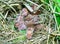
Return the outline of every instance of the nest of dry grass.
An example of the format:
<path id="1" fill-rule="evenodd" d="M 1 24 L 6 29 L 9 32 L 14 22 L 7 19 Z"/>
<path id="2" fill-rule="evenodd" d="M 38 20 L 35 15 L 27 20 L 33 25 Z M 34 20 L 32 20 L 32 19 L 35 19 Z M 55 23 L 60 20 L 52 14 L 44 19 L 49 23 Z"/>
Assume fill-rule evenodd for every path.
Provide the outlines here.
<path id="1" fill-rule="evenodd" d="M 21 5 L 21 2 L 25 2 L 21 0 L 12 0 L 14 1 L 10 0 L 11 1 L 5 0 L 4 1 L 2 0 L 0 2 L 1 2 L 0 5 L 1 5 L 0 8 L 1 9 L 0 12 L 0 43 L 3 44 L 21 44 L 19 43 L 24 44 L 41 44 L 39 43 L 43 44 L 47 43 L 49 38 L 48 37 L 50 34 L 51 33 L 55 31 L 56 29 L 56 23 L 54 17 L 54 15 L 46 9 L 48 9 L 49 8 L 45 9 L 47 6 L 43 5 L 40 9 L 42 9 L 42 13 L 40 15 L 40 21 L 41 23 L 40 24 L 42 25 L 41 29 L 37 30 L 33 33 L 33 36 L 31 40 L 28 40 L 24 38 L 20 40 L 19 39 L 21 35 L 21 33 L 15 30 L 14 29 L 14 20 L 16 17 L 16 16 L 23 7 L 23 5 Z M 37 2 L 39 1 L 34 1 L 39 4 L 40 2 L 41 1 Z M 50 44 L 52 42 L 53 43 L 51 40 Z M 42 2 L 42 4 L 43 4 L 43 3 Z"/>

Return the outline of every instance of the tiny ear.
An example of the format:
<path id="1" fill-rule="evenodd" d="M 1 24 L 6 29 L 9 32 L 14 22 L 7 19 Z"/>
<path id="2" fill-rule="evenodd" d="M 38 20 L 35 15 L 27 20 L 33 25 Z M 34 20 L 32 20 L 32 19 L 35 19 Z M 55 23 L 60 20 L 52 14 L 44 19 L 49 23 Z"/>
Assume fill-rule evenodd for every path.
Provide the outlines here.
<path id="1" fill-rule="evenodd" d="M 25 8 L 23 8 L 22 11 L 22 16 L 27 16 L 28 14 L 28 10 Z"/>

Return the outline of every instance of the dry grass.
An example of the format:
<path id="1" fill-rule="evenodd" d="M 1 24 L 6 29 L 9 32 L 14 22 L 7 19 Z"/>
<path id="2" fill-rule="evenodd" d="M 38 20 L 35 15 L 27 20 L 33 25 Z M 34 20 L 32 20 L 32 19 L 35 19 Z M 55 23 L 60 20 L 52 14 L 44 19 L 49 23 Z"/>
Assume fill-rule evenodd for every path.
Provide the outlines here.
<path id="1" fill-rule="evenodd" d="M 25 1 L 22 1 L 22 0 L 13 0 L 13 1 L 12 0 L 0 0 L 0 44 L 20 44 L 21 43 L 21 44 L 40 44 L 41 43 L 41 44 L 46 44 L 47 43 L 47 44 L 55 44 L 54 39 L 55 39 L 55 36 L 52 36 L 52 38 L 50 38 L 51 37 L 51 35 L 50 35 L 52 32 L 56 31 L 57 28 L 59 27 L 57 26 L 58 25 L 56 21 L 55 16 L 52 14 L 52 11 L 55 11 L 53 10 L 51 3 L 50 6 L 48 6 L 49 4 L 45 3 L 44 2 L 42 3 L 43 4 L 43 7 L 40 7 L 40 9 L 43 9 L 41 10 L 43 12 L 40 14 L 40 21 L 41 23 L 39 23 L 43 25 L 43 27 L 41 29 L 37 30 L 34 32 L 33 37 L 31 40 L 28 40 L 26 38 L 21 39 L 21 40 L 19 39 L 21 35 L 21 33 L 15 30 L 14 30 L 15 28 L 14 28 L 14 20 L 17 14 L 18 14 L 21 9 L 22 9 L 21 3 Z M 38 1 L 35 1 L 36 4 L 38 2 L 39 5 L 41 5 L 39 4 L 40 3 L 40 1 L 38 2 Z M 50 9 L 52 9 L 51 11 Z M 56 12 L 53 12 L 56 13 Z M 48 7 L 46 8 L 46 7 Z M 53 39 L 52 38 L 53 38 Z"/>

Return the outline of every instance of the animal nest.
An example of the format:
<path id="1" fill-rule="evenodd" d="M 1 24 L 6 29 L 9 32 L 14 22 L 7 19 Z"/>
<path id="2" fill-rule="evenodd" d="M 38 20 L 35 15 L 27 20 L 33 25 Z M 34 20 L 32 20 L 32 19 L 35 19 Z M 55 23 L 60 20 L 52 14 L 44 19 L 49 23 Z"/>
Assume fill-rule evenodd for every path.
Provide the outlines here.
<path id="1" fill-rule="evenodd" d="M 35 15 L 31 13 L 25 14 L 24 12 L 21 16 L 20 14 L 17 16 L 17 18 L 15 19 L 15 26 L 17 28 L 17 30 L 21 31 L 20 30 L 26 30 L 26 37 L 27 39 L 24 42 L 21 42 L 21 44 L 28 43 L 29 44 L 30 43 L 30 44 L 40 43 L 43 44 L 41 43 L 42 42 L 44 41 L 44 43 L 46 43 L 47 35 L 48 33 L 52 33 L 55 30 L 54 28 L 55 28 L 56 25 L 55 25 L 54 16 L 52 14 L 49 14 L 49 12 L 48 11 L 42 10 L 42 12 L 38 14 L 36 14 Z M 22 17 L 21 21 L 19 18 Z M 26 9 L 26 8 L 23 8 L 21 11 L 24 9 Z M 23 14 L 25 14 L 25 16 Z M 22 24 L 20 24 L 22 22 Z M 24 24 L 22 25 L 22 24 Z M 20 27 L 20 26 L 22 26 Z M 26 12 L 26 11 L 25 11 Z M 23 27 L 24 26 L 24 27 Z"/>
<path id="2" fill-rule="evenodd" d="M 45 44 L 47 42 L 45 41 L 47 39 L 47 35 L 48 33 L 52 33 L 55 30 L 56 27 L 55 28 L 56 24 L 55 24 L 54 16 L 49 12 L 47 10 L 43 9 L 43 7 L 42 7 L 37 11 L 37 13 L 32 13 L 29 10 L 26 9 L 26 7 L 25 8 L 22 8 L 21 12 L 19 13 L 19 15 L 15 15 L 18 16 L 16 18 L 13 18 L 11 16 L 14 16 L 12 15 L 10 16 L 10 17 L 8 16 L 8 18 L 6 20 L 0 19 L 1 22 L 0 23 L 1 25 L 0 26 L 1 28 L 0 28 L 1 30 L 0 30 L 0 42 L 1 42 L 1 44 L 9 44 L 10 43 L 10 44 L 20 44 L 21 43 L 21 44 L 24 44 L 25 43 L 25 44 L 38 44 L 38 43 L 41 43 L 43 41 L 45 42 L 43 44 Z M 24 29 L 26 30 L 26 34 L 25 35 L 23 35 L 19 32 L 20 30 L 24 30 Z M 17 28 L 17 30 L 14 30 L 15 28 Z M 10 19 L 10 17 L 12 18 Z M 14 26 L 16 27 L 14 28 Z M 21 39 L 23 37 L 23 39 Z M 28 40 L 29 38 L 30 40 Z M 10 10 L 10 7 L 9 10 Z M 8 20 L 8 21 L 5 21 Z M 19 36 L 22 36 L 22 37 Z M 25 36 L 27 36 L 25 37 Z M 18 31 L 17 31 L 18 30 Z M 26 38 L 27 37 L 27 38 Z"/>

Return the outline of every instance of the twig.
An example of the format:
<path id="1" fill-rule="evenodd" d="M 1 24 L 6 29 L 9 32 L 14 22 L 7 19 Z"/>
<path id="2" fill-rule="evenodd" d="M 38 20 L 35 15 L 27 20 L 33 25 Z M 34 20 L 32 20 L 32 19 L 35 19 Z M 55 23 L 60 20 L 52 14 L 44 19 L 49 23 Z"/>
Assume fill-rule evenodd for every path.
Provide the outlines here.
<path id="1" fill-rule="evenodd" d="M 39 5 L 29 0 L 26 0 L 26 1 L 31 3 L 37 6 L 39 6 Z"/>
<path id="2" fill-rule="evenodd" d="M 16 10 L 10 5 L 8 4 L 10 3 L 5 2 L 0 0 L 0 2 L 1 2 L 7 5 L 8 6 L 17 14 Z"/>
<path id="3" fill-rule="evenodd" d="M 4 19 L 6 19 L 8 14 L 8 11 L 7 11 L 5 16 Z"/>
<path id="4" fill-rule="evenodd" d="M 53 37 L 53 42 L 52 40 L 53 44 L 55 44 L 55 40 L 54 42 L 55 37 Z"/>
<path id="5" fill-rule="evenodd" d="M 16 6 L 20 4 L 18 4 L 10 4 L 10 6 Z"/>
<path id="6" fill-rule="evenodd" d="M 60 13 L 58 12 L 53 12 L 53 14 L 56 14 L 60 15 Z"/>
<path id="7" fill-rule="evenodd" d="M 22 38 L 24 36 L 18 36 L 20 37 L 12 38 L 9 40 L 7 40 L 7 42 L 18 38 Z"/>
<path id="8" fill-rule="evenodd" d="M 33 9 L 28 5 L 30 4 L 24 3 L 23 3 L 28 9 L 30 12 L 33 12 Z"/>

